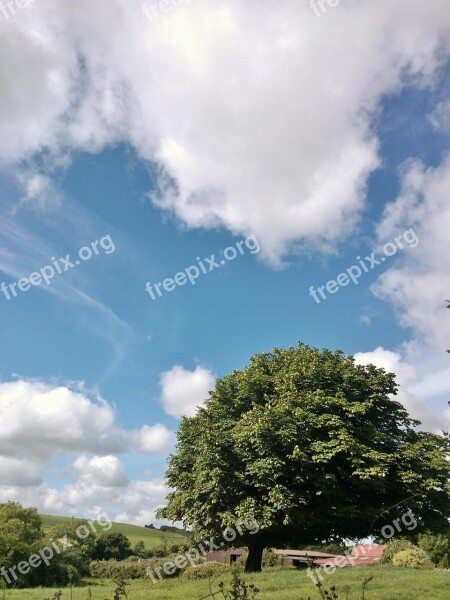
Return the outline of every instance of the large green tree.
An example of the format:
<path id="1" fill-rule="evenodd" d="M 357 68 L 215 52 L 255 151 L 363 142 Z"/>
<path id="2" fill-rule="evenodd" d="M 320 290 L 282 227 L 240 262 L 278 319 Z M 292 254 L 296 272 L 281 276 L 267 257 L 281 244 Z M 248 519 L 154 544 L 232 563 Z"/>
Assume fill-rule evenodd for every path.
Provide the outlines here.
<path id="1" fill-rule="evenodd" d="M 110 532 L 101 535 L 97 540 L 93 554 L 94 558 L 97 560 L 108 560 L 110 559 L 123 560 L 131 554 L 131 545 L 127 536 L 120 532 Z"/>
<path id="2" fill-rule="evenodd" d="M 43 534 L 41 527 L 41 520 L 36 508 L 24 508 L 18 503 L 14 502 L 0 503 L 0 568 L 6 569 L 7 577 L 14 578 L 8 573 L 8 569 L 16 565 L 22 561 L 28 560 L 29 556 L 34 553 L 39 549 Z M 29 575 L 19 575 L 17 582 L 18 586 L 27 584 L 32 585 L 36 583 L 36 571 L 32 571 Z"/>
<path id="3" fill-rule="evenodd" d="M 170 458 L 166 477 L 174 491 L 169 494 L 167 506 L 159 511 L 158 517 L 184 521 L 185 526 L 193 529 L 197 537 L 216 536 L 220 542 L 225 541 L 221 534 L 224 528 L 251 516 L 259 523 L 260 531 L 255 536 L 245 533 L 233 543 L 249 546 L 246 571 L 260 571 L 263 548 L 338 541 L 346 538 L 357 539 L 379 534 L 381 528 L 408 509 L 412 510 L 419 522 L 418 530 L 440 531 L 447 527 L 450 513 L 449 482 L 449 442 L 447 437 L 416 430 L 420 422 L 411 419 L 403 406 L 391 397 L 398 391 L 394 375 L 372 365 L 361 366 L 340 351 L 317 350 L 300 343 L 297 348 L 280 349 L 254 356 L 248 367 L 219 379 L 204 408 L 199 408 L 195 416 L 183 419 L 179 427 L 177 450 Z M 395 513 L 385 511 L 396 504 Z"/>

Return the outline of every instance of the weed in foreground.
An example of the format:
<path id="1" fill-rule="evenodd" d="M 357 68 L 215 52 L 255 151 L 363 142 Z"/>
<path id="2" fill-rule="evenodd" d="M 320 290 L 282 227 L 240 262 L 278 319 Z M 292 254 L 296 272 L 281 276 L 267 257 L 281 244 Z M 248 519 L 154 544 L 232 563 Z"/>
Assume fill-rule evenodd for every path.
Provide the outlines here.
<path id="1" fill-rule="evenodd" d="M 55 592 L 52 598 L 47 598 L 44 600 L 60 600 L 61 596 L 62 598 L 63 592 L 60 590 L 59 590 Z"/>
<path id="2" fill-rule="evenodd" d="M 230 588 L 226 588 L 224 582 L 219 582 L 218 586 L 218 590 L 214 592 L 212 589 L 212 585 L 215 580 L 210 580 L 209 583 L 210 594 L 201 598 L 201 600 L 205 600 L 208 598 L 214 598 L 218 597 L 227 600 L 253 600 L 259 592 L 259 590 L 253 583 L 247 584 L 240 577 L 239 569 L 233 569 L 232 574 L 232 579 Z"/>
<path id="3" fill-rule="evenodd" d="M 118 581 L 113 582 L 117 585 L 117 586 L 114 592 L 113 600 L 121 600 L 123 597 L 127 599 L 128 597 L 126 591 L 126 585 L 125 580 L 121 579 Z"/>
<path id="4" fill-rule="evenodd" d="M 323 600 L 335 600 L 339 599 L 337 588 L 331 585 L 330 590 L 326 590 L 323 585 L 319 580 L 315 585 L 320 595 Z M 368 584 L 373 578 L 371 575 L 362 582 L 362 591 L 361 600 L 365 600 L 365 596 L 366 588 Z M 346 599 L 348 600 L 348 594 L 349 590 L 348 586 L 346 586 Z M 312 600 L 309 596 L 307 600 Z"/>

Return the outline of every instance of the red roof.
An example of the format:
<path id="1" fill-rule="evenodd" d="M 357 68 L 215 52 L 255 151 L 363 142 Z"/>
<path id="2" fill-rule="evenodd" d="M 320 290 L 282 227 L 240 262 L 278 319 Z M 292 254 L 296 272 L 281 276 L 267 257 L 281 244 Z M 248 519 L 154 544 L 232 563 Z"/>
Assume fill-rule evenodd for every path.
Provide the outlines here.
<path id="1" fill-rule="evenodd" d="M 313 561 L 315 565 L 328 565 L 342 567 L 346 566 L 367 565 L 373 564 L 380 561 L 381 557 L 385 548 L 385 545 L 379 544 L 363 544 L 354 546 L 350 554 L 347 553 L 343 556 L 337 556 L 333 558 L 325 558 L 317 559 Z"/>

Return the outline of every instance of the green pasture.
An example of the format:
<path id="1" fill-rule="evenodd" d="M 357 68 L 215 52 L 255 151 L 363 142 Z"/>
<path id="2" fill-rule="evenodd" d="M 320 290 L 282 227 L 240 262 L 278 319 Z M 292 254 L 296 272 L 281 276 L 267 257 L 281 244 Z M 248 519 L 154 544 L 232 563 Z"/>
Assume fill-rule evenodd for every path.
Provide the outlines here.
<path id="1" fill-rule="evenodd" d="M 389 566 L 374 566 L 339 569 L 334 575 L 326 576 L 324 581 L 326 589 L 333 584 L 337 587 L 339 600 L 361 600 L 361 581 L 373 575 L 373 580 L 368 584 L 364 600 L 448 600 L 450 596 L 450 571 L 444 572 L 435 570 L 396 568 Z M 257 600 L 306 600 L 309 596 L 312 600 L 321 599 L 304 570 L 279 570 L 269 569 L 262 573 L 242 576 L 248 583 L 253 582 L 261 591 L 257 596 Z M 128 587 L 128 600 L 199 600 L 208 594 L 208 580 L 193 581 L 181 579 L 165 580 L 154 585 L 150 580 L 137 580 Z M 91 586 L 92 600 L 113 600 L 114 583 L 107 581 L 94 580 L 86 583 L 86 587 L 77 587 L 72 590 L 72 600 L 89 600 L 87 584 Z M 6 591 L 5 599 L 10 600 L 42 600 L 52 597 L 55 590 L 36 589 Z M 62 600 L 70 600 L 70 591 L 64 588 Z M 222 579 L 226 582 L 231 578 L 227 576 Z"/>
<path id="2" fill-rule="evenodd" d="M 167 541 L 168 545 L 185 543 L 186 539 L 184 536 L 160 531 L 132 525 L 119 523 L 113 523 L 109 532 L 121 532 L 129 538 L 132 548 L 138 542 L 142 540 L 145 544 L 146 548 L 148 549 L 161 545 L 163 537 Z M 71 521 L 71 517 L 40 515 L 42 519 L 42 527 L 44 532 L 48 532 L 54 526 L 60 524 L 70 525 Z M 99 525 L 96 530 L 98 535 L 105 532 Z"/>

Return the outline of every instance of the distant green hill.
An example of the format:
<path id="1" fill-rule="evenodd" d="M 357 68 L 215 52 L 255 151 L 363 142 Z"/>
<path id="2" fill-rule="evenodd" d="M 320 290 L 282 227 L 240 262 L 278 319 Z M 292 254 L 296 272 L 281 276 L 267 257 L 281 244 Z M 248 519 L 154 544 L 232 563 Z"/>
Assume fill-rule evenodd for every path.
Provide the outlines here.
<path id="1" fill-rule="evenodd" d="M 132 548 L 139 541 L 143 541 L 147 549 L 161 545 L 161 537 L 167 540 L 168 545 L 186 543 L 186 537 L 180 534 L 164 532 L 156 529 L 151 529 L 133 525 L 118 523 L 113 523 L 110 532 L 121 532 L 129 538 Z M 44 515 L 40 515 L 42 520 L 42 525 L 44 532 L 48 532 L 54 526 L 60 524 L 70 525 L 72 518 L 68 517 Z M 104 533 L 98 525 L 96 534 Z"/>

